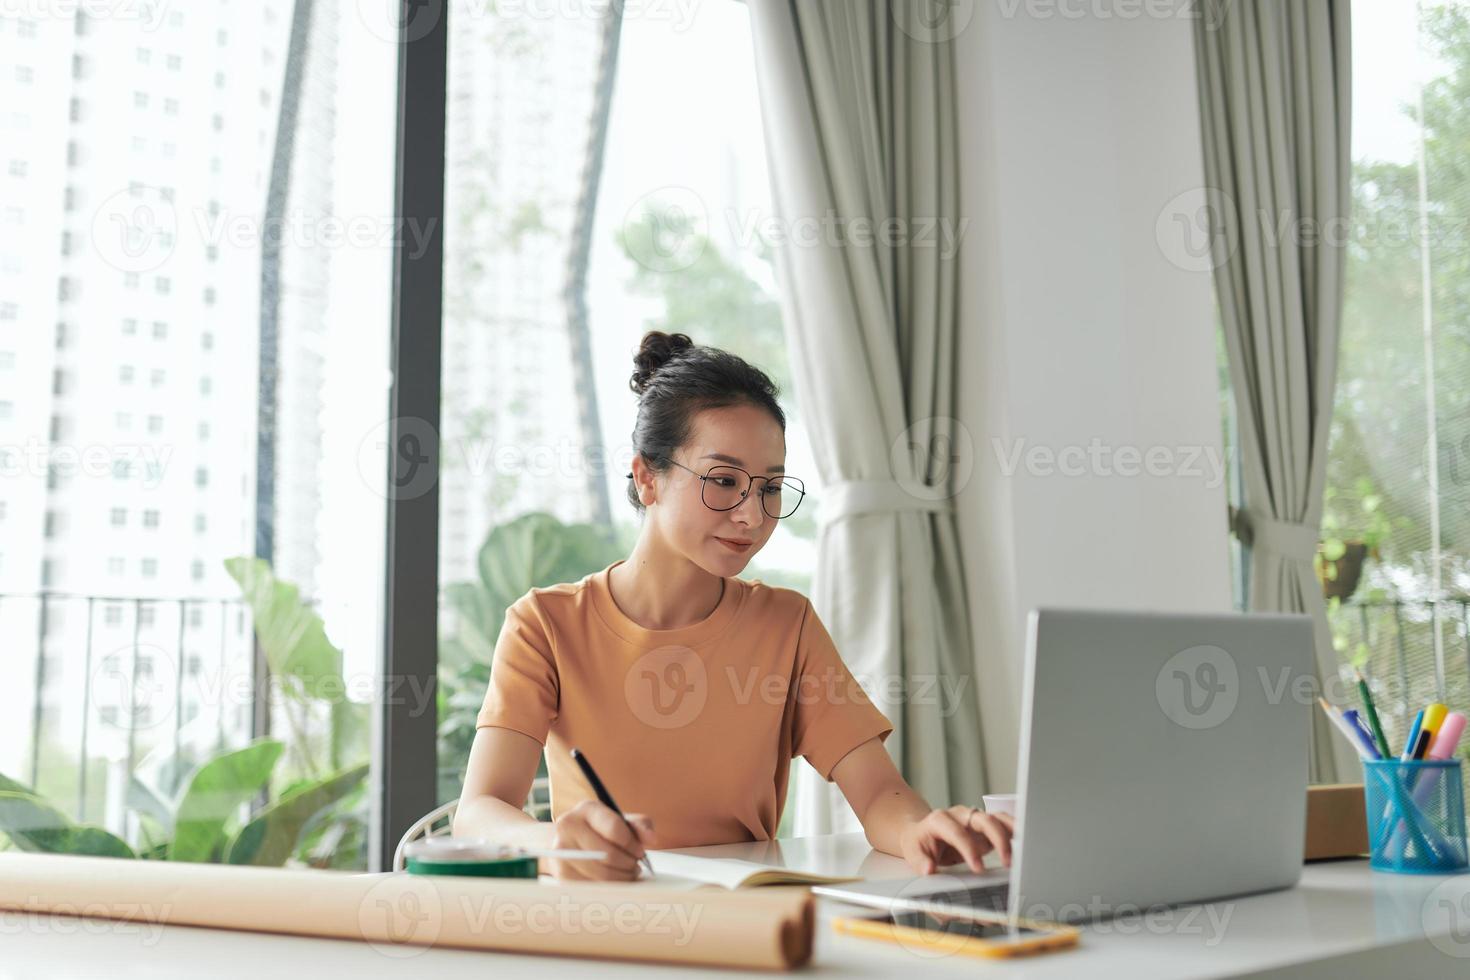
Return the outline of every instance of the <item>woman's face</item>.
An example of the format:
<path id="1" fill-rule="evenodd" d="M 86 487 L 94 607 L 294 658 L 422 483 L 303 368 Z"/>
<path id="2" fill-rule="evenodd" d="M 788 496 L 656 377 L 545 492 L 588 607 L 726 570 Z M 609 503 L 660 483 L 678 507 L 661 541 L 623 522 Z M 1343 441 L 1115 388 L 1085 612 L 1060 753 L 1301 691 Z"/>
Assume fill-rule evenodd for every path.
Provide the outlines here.
<path id="1" fill-rule="evenodd" d="M 656 476 L 656 503 L 648 509 L 669 545 L 712 574 L 727 577 L 737 575 L 764 545 L 779 522 L 764 512 L 760 495 L 766 491 L 766 481 L 757 479 L 747 494 L 733 509 L 716 512 L 703 503 L 701 476 L 713 465 L 735 465 L 755 476 L 778 476 L 784 471 L 785 445 L 783 430 L 766 410 L 748 404 L 701 411 L 696 417 L 689 440 L 670 455 L 693 472 L 674 466 Z"/>

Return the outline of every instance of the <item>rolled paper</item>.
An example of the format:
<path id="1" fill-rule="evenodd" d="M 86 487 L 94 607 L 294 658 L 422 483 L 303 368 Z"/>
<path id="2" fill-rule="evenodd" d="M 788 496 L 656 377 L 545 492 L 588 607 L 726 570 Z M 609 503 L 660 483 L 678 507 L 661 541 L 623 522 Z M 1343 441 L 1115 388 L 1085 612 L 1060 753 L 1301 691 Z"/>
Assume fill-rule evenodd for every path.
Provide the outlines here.
<path id="1" fill-rule="evenodd" d="M 81 856 L 0 852 L 0 910 L 84 916 L 147 924 L 195 926 L 364 941 L 381 948 L 419 946 L 781 970 L 803 966 L 812 957 L 814 920 L 813 898 L 807 890 L 745 891 L 663 889 L 644 883 L 545 883 L 508 879 L 263 868 Z"/>

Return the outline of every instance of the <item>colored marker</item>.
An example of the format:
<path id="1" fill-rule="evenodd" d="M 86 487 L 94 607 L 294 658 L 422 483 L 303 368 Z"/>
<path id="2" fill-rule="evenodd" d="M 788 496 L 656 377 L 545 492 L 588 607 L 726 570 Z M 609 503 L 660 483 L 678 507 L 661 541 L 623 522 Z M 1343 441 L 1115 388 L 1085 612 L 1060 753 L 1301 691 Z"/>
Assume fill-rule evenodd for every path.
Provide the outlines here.
<path id="1" fill-rule="evenodd" d="M 1424 717 L 1424 710 L 1420 709 L 1416 714 L 1409 730 L 1401 757 L 1401 761 L 1411 761 L 1414 757 L 1414 753 Z"/>
<path id="2" fill-rule="evenodd" d="M 1355 673 L 1360 695 L 1363 702 L 1369 729 L 1382 758 L 1388 758 L 1392 756 L 1379 720 L 1369 687 L 1361 672 L 1355 668 Z"/>
<path id="3" fill-rule="evenodd" d="M 1366 749 L 1368 753 L 1367 758 L 1376 759 L 1382 758 L 1371 734 L 1364 724 L 1358 712 L 1354 709 L 1347 709 L 1342 712 L 1342 716 L 1351 733 Z"/>

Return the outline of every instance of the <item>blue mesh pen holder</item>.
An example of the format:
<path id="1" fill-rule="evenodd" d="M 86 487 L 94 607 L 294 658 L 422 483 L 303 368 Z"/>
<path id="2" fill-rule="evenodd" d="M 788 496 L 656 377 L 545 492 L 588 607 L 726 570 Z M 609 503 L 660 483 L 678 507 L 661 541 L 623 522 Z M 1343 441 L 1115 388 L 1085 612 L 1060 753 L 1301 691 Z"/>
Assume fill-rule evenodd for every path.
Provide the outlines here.
<path id="1" fill-rule="evenodd" d="M 1363 760 L 1366 811 L 1370 848 L 1370 867 L 1381 871 L 1431 874 L 1456 872 L 1467 869 L 1466 819 L 1460 761 L 1456 759 L 1411 761 L 1387 760 Z"/>

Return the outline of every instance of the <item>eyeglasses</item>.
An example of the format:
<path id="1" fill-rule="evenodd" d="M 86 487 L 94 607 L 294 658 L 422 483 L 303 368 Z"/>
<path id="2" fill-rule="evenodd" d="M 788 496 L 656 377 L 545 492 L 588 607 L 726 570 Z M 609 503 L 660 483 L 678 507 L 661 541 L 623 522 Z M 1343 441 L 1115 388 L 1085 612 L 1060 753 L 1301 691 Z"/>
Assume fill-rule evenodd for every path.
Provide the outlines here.
<path id="1" fill-rule="evenodd" d="M 765 481 L 760 497 L 761 508 L 767 516 L 777 520 L 790 517 L 799 506 L 805 494 L 803 482 L 797 478 L 783 475 L 773 477 L 755 476 L 741 468 L 729 465 L 715 465 L 703 474 L 665 455 L 667 461 L 695 475 L 701 482 L 701 499 L 707 508 L 717 511 L 729 511 L 740 505 L 746 499 L 756 479 Z"/>

